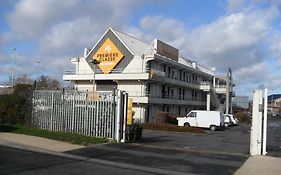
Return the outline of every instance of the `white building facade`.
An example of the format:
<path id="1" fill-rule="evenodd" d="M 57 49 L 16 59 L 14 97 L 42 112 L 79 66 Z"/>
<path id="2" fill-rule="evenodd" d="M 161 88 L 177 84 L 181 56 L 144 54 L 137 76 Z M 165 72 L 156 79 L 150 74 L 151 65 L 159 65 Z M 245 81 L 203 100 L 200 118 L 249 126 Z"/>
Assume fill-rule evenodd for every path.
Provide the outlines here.
<path id="1" fill-rule="evenodd" d="M 126 91 L 133 102 L 134 119 L 143 122 L 154 122 L 158 112 L 165 112 L 176 115 L 186 115 L 189 111 L 194 109 L 213 110 L 226 110 L 222 106 L 226 104 L 226 99 L 231 102 L 232 90 L 233 86 L 232 79 L 228 78 L 227 80 L 215 78 L 213 69 L 202 66 L 196 63 L 180 57 L 178 49 L 156 39 L 150 44 L 144 42 L 131 36 L 109 28 L 91 50 L 85 49 L 83 57 L 70 59 L 76 66 L 75 71 L 66 71 L 63 80 L 73 82 L 75 89 L 85 91 L 112 91 L 115 89 Z M 99 62 L 95 65 L 93 61 Z"/>

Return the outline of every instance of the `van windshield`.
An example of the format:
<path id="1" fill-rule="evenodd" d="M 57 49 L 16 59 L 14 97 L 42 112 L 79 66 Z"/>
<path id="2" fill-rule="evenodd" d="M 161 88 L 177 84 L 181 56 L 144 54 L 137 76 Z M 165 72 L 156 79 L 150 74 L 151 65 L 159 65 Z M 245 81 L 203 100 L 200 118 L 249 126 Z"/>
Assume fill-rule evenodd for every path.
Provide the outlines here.
<path id="1" fill-rule="evenodd" d="M 187 117 L 196 117 L 196 113 L 195 112 L 191 112 L 190 115 L 189 113 Z"/>

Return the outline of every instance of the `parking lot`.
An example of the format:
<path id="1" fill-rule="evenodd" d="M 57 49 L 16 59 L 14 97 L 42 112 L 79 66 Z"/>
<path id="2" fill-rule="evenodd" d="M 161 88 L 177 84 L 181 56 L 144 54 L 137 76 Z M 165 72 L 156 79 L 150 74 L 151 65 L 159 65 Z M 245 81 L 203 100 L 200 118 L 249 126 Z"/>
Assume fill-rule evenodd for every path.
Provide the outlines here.
<path id="1" fill-rule="evenodd" d="M 144 130 L 143 134 L 143 138 L 139 144 L 143 145 L 147 145 L 161 147 L 181 149 L 193 151 L 201 151 L 234 155 L 249 155 L 250 143 L 250 131 L 251 129 L 250 124 L 241 123 L 239 126 L 235 126 L 229 127 L 224 130 L 220 131 L 215 131 L 205 130 L 207 134 L 196 134 L 184 133 L 166 132 L 158 131 Z M 281 156 L 281 118 L 272 117 L 268 119 L 268 130 L 267 145 L 268 155 L 275 156 Z"/>
<path id="2" fill-rule="evenodd" d="M 98 145 L 68 152 L 68 153 L 93 158 L 125 163 L 129 164 L 155 168 L 172 171 L 196 174 L 233 174 L 246 161 L 249 156 L 250 125 L 242 123 L 238 126 L 230 127 L 223 131 L 212 131 L 206 130 L 206 134 L 201 134 L 181 133 L 145 130 L 143 132 L 143 137 L 140 142 L 136 143 L 118 144 L 110 144 Z M 269 118 L 268 123 L 268 154 L 271 156 L 277 156 L 281 157 L 281 118 Z"/>
<path id="3" fill-rule="evenodd" d="M 182 133 L 166 132 L 158 131 L 144 130 L 143 134 L 143 138 L 140 143 L 144 145 L 151 145 L 161 147 L 173 148 L 182 149 L 193 151 L 204 151 L 220 153 L 231 154 L 241 154 L 248 155 L 249 151 L 250 126 L 246 124 L 240 124 L 239 126 L 235 126 L 227 128 L 221 131 L 213 131 L 205 130 L 207 134 L 198 134 Z"/>

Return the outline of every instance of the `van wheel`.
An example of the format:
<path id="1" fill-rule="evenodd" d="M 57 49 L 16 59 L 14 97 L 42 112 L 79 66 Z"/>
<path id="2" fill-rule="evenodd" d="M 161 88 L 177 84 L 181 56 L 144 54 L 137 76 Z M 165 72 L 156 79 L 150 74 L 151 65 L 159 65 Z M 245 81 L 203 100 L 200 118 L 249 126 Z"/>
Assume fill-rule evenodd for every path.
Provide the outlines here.
<path id="1" fill-rule="evenodd" d="M 215 125 L 211 125 L 210 128 L 211 131 L 215 131 L 216 130 L 216 126 Z"/>
<path id="2" fill-rule="evenodd" d="M 185 128 L 186 127 L 190 127 L 190 124 L 188 123 L 184 123 Z"/>
<path id="3" fill-rule="evenodd" d="M 226 122 L 225 124 L 224 122 L 224 127 L 226 127 L 226 129 L 229 125 L 230 124 Z"/>

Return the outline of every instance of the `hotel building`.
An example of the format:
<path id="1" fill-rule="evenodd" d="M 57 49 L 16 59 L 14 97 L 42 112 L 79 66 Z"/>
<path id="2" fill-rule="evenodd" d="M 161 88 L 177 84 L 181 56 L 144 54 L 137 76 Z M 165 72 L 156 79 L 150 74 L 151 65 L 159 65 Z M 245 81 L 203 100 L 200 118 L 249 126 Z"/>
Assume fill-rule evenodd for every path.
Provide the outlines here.
<path id="1" fill-rule="evenodd" d="M 153 40 L 152 44 L 148 44 L 136 38 L 111 28 L 109 28 L 98 41 L 92 49 L 84 49 L 84 56 L 77 58 L 72 58 L 70 61 L 76 65 L 75 71 L 66 71 L 63 76 L 63 80 L 73 82 L 75 89 L 83 91 L 112 91 L 115 89 L 126 91 L 133 102 L 134 119 L 143 122 L 154 122 L 158 113 L 163 111 L 175 115 L 186 115 L 189 111 L 194 109 L 211 110 L 220 110 L 227 113 L 231 112 L 231 96 L 233 96 L 233 84 L 230 70 L 226 76 L 221 78 L 215 77 L 215 69 L 206 67 L 199 64 L 195 61 L 191 61 L 179 56 L 179 50 L 157 39 Z"/>

